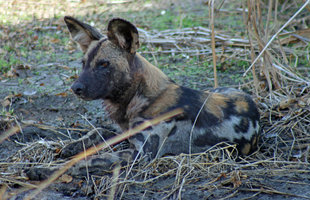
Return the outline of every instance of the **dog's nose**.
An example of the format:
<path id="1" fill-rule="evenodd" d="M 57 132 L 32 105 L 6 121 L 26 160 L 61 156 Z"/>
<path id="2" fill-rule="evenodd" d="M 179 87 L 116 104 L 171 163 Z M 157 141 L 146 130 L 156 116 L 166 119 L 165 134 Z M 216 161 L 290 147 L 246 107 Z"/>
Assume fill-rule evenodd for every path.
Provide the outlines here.
<path id="1" fill-rule="evenodd" d="M 85 87 L 85 85 L 79 82 L 75 82 L 71 87 L 71 88 L 75 94 L 79 96 L 84 93 Z"/>

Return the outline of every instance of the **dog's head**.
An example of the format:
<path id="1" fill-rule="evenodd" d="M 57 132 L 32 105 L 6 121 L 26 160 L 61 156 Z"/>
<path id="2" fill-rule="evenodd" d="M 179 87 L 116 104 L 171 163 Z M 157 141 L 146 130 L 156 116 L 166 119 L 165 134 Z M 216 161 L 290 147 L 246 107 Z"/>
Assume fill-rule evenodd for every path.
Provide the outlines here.
<path id="1" fill-rule="evenodd" d="M 107 32 L 107 36 L 103 36 L 98 30 L 91 26 L 66 15 L 64 19 L 73 40 L 79 44 L 84 54 L 82 61 L 83 67 L 79 77 L 73 84 L 71 88 L 76 95 L 85 100 L 105 99 L 109 99 L 116 101 L 118 97 L 130 87 L 133 77 L 133 65 L 135 54 L 139 46 L 139 38 L 137 28 L 129 22 L 123 19 L 117 18 L 113 19 L 108 23 Z"/>

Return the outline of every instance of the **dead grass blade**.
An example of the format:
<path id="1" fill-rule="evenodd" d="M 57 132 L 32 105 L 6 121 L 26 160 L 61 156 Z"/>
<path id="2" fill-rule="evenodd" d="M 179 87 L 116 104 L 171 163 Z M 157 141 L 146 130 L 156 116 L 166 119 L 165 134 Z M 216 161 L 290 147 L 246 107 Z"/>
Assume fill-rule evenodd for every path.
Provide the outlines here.
<path id="1" fill-rule="evenodd" d="M 0 177 L 0 179 L 1 181 L 8 182 L 20 185 L 31 189 L 37 188 L 39 187 L 33 184 L 27 183 L 21 181 L 10 179 Z"/>
<path id="2" fill-rule="evenodd" d="M 134 128 L 129 130 L 122 134 L 110 139 L 109 140 L 98 145 L 94 147 L 87 149 L 87 151 L 79 153 L 64 166 L 57 171 L 52 174 L 50 178 L 42 182 L 38 187 L 38 188 L 28 195 L 28 196 L 24 199 L 29 200 L 33 198 L 52 183 L 59 177 L 64 173 L 71 167 L 78 162 L 86 157 L 95 153 L 100 149 L 103 149 L 108 147 L 108 145 L 112 145 L 122 141 L 134 135 L 140 131 L 152 125 L 155 125 L 172 117 L 180 114 L 183 112 L 182 109 L 176 109 L 176 110 L 169 112 L 149 121 L 146 121 L 140 125 Z"/>
<path id="3" fill-rule="evenodd" d="M 116 189 L 118 181 L 118 179 L 120 172 L 121 167 L 119 166 L 118 166 L 114 168 L 113 173 L 112 180 L 112 184 L 111 184 L 112 186 L 109 193 L 108 200 L 114 200 L 115 198 Z"/>

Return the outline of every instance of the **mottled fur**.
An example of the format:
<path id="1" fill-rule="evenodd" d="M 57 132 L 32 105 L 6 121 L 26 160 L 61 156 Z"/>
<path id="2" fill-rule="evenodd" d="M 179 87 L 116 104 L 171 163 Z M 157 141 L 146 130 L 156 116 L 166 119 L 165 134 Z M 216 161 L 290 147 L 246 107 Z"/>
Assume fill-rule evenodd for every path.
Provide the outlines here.
<path id="1" fill-rule="evenodd" d="M 136 126 L 146 120 L 151 119 L 159 115 L 178 108 L 183 108 L 183 113 L 168 121 L 162 122 L 155 126 L 150 127 L 133 136 L 128 139 L 131 148 L 122 152 L 115 152 L 111 154 L 104 154 L 88 160 L 87 166 L 104 170 L 116 163 L 123 163 L 133 159 L 139 154 L 151 159 L 167 155 L 176 155 L 182 153 L 195 153 L 205 151 L 212 146 L 220 142 L 236 143 L 240 155 L 246 155 L 256 149 L 257 139 L 259 132 L 259 114 L 256 106 L 250 96 L 238 90 L 231 88 L 218 88 L 203 92 L 180 86 L 173 82 L 160 70 L 151 64 L 136 52 L 139 46 L 138 32 L 135 26 L 129 22 L 118 18 L 109 21 L 107 37 L 102 36 L 96 29 L 71 17 L 64 17 L 73 40 L 79 44 L 84 53 L 82 73 L 72 86 L 72 90 L 78 97 L 87 100 L 103 99 L 106 110 L 123 131 Z M 84 173 L 86 164 L 81 163 L 70 170 L 72 174 Z"/>

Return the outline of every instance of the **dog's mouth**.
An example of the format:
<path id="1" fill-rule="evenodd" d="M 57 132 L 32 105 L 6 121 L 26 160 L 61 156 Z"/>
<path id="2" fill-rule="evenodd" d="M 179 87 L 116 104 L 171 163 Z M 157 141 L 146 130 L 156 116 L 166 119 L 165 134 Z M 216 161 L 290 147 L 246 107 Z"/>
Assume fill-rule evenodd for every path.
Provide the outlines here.
<path id="1" fill-rule="evenodd" d="M 85 101 L 90 101 L 94 99 L 88 97 L 81 94 L 75 94 L 77 97 L 83 99 Z"/>
<path id="2" fill-rule="evenodd" d="M 86 96 L 82 93 L 78 93 L 74 92 L 71 88 L 72 93 L 76 95 L 77 97 L 86 101 L 90 101 L 93 100 L 93 99 L 87 96 Z"/>
<path id="3" fill-rule="evenodd" d="M 78 93 L 78 94 L 73 92 L 77 97 L 85 101 L 91 101 L 95 100 L 102 99 L 102 98 L 94 96 L 90 96 L 83 93 Z"/>

